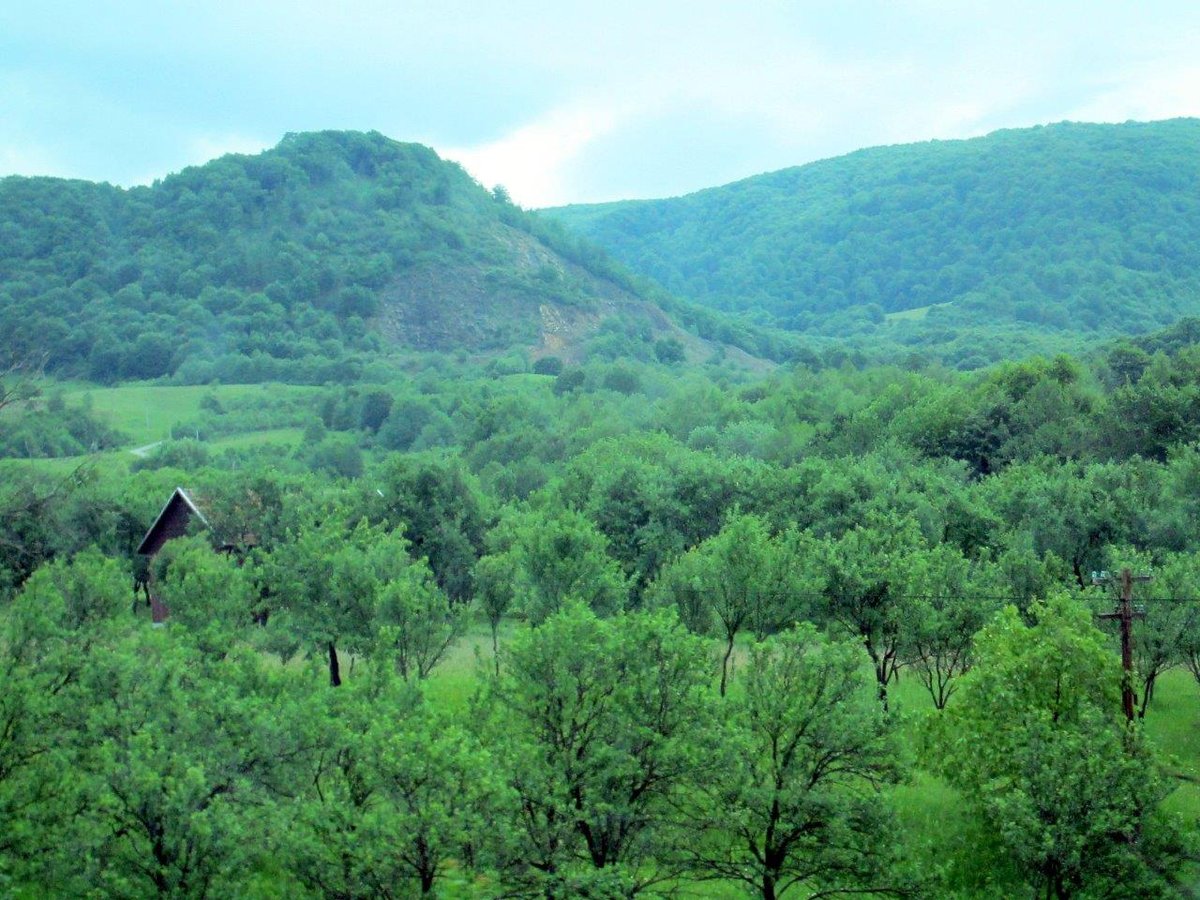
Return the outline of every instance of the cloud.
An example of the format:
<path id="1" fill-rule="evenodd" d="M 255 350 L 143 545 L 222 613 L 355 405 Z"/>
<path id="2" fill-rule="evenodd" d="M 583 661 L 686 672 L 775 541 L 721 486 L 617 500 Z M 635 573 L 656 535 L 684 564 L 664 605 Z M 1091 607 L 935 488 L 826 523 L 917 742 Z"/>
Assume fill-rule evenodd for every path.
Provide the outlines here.
<path id="1" fill-rule="evenodd" d="M 0 168 L 139 183 L 231 151 L 257 152 L 288 131 L 345 127 L 381 130 L 394 138 L 432 144 L 489 186 L 502 182 L 517 202 L 530 206 L 686 191 L 878 144 L 963 137 L 1068 118 L 1103 122 L 1200 114 L 1200 65 L 1192 61 L 1200 41 L 1200 5 L 1186 2 L 1055 4 L 1025 0 L 932 0 L 733 4 L 719 0 L 606 0 L 605 4 L 483 3 L 478 0 L 349 0 L 333 5 L 316 0 L 185 0 L 172 4 L 143 0 L 96 5 L 74 0 L 0 6 Z"/>
<path id="2" fill-rule="evenodd" d="M 567 202 L 570 196 L 570 187 L 565 180 L 565 174 L 571 163 L 586 151 L 592 143 L 615 130 L 628 113 L 615 107 L 585 105 L 577 108 L 558 109 L 518 128 L 496 140 L 472 147 L 446 148 L 440 150 L 441 155 L 458 162 L 477 180 L 489 187 L 502 183 L 516 203 L 529 207 L 541 207 Z"/>
<path id="3" fill-rule="evenodd" d="M 1120 122 L 1130 120 L 1152 120 L 1186 116 L 1200 116 L 1200 64 L 1168 64 L 1137 66 L 1119 73 L 1112 84 L 1102 89 L 1088 101 L 1072 109 L 1067 117 L 1074 120 L 1108 122 Z"/>

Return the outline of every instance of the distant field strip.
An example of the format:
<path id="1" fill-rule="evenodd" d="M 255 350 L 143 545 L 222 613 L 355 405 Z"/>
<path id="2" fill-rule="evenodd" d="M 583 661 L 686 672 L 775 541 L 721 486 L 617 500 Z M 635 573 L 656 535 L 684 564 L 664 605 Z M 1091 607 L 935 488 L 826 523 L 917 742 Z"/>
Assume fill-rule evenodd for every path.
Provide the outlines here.
<path id="1" fill-rule="evenodd" d="M 924 319 L 932 309 L 939 307 L 952 305 L 952 300 L 944 303 L 938 303 L 892 313 L 885 314 L 885 319 L 890 322 L 899 321 L 916 321 Z"/>
<path id="2" fill-rule="evenodd" d="M 314 389 L 302 386 L 268 384 L 175 386 L 171 385 L 136 384 L 109 388 L 73 386 L 63 395 L 70 406 L 81 403 L 89 395 L 93 412 L 126 435 L 134 447 L 141 447 L 170 438 L 171 427 L 195 417 L 201 413 L 201 401 L 208 394 L 223 402 L 257 396 L 277 396 L 283 393 L 311 393 Z"/>

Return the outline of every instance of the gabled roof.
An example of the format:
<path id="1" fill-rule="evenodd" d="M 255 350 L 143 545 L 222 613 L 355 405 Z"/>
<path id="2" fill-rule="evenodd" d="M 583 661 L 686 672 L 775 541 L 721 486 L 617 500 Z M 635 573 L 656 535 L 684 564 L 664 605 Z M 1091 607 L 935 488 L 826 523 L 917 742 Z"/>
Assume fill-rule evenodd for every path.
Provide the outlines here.
<path id="1" fill-rule="evenodd" d="M 194 515 L 207 529 L 212 527 L 191 494 L 181 487 L 176 487 L 156 519 L 137 548 L 137 553 L 143 555 L 154 555 L 169 539 L 181 536 L 186 533 L 187 526 Z"/>

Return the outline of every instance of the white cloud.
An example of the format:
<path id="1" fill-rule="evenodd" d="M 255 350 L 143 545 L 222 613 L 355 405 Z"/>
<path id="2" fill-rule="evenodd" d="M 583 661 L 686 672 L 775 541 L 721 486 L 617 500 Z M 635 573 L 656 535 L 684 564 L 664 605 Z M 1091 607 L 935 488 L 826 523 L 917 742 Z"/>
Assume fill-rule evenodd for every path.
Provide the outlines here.
<path id="1" fill-rule="evenodd" d="M 565 183 L 564 173 L 570 163 L 584 152 L 592 142 L 612 132 L 627 114 L 627 110 L 610 107 L 586 105 L 580 108 L 555 110 L 537 120 L 524 125 L 495 141 L 471 147 L 439 149 L 440 154 L 463 165 L 468 172 L 485 186 L 504 185 L 515 202 L 531 208 L 560 204 L 569 200 L 569 185 Z"/>
<path id="2" fill-rule="evenodd" d="M 1071 111 L 1067 118 L 1086 121 L 1114 122 L 1163 119 L 1184 116 L 1200 116 L 1200 63 L 1167 64 L 1138 66 L 1120 73 L 1108 87 L 1102 89 L 1092 98 Z"/>

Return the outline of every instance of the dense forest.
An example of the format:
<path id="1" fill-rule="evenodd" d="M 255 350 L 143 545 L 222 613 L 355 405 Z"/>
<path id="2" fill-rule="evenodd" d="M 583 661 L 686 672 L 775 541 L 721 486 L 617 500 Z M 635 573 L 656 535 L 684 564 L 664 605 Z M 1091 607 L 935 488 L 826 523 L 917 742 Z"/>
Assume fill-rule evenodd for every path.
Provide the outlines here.
<path id="1" fill-rule="evenodd" d="M 228 381 L 351 382 L 395 348 L 586 356 L 588 339 L 597 336 L 601 356 L 619 341 L 652 355 L 657 340 L 681 341 L 695 356 L 736 344 L 758 356 L 782 357 L 793 342 L 680 303 L 658 290 L 640 285 L 599 251 L 511 204 L 503 190 L 486 191 L 459 168 L 423 146 L 394 142 L 376 133 L 327 132 L 287 136 L 275 149 L 253 156 L 230 155 L 138 189 L 46 178 L 0 178 L 0 329 L 11 352 L 44 354 L 50 372 L 104 382 L 172 375 L 189 383 Z"/>
<path id="2" fill-rule="evenodd" d="M 1200 319 L 1146 313 L 1143 332 L 985 365 L 958 344 L 796 337 L 677 300 L 421 148 L 368 134 L 292 135 L 267 154 L 226 158 L 134 190 L 33 178 L 0 181 L 0 895 L 19 897 L 834 897 L 1182 897 L 1200 888 Z M 137 550 L 179 487 L 196 509 L 183 534 L 145 555 Z M 1130 672 L 1124 673 L 1115 605 L 1122 571 L 1138 575 Z M 1136 129 L 1043 129 L 1057 140 L 1143 133 L 1146 155 L 1184 122 Z M 972 345 L 1007 353 L 1015 331 L 970 329 Z M 979 151 L 1019 134 L 902 152 Z M 905 194 L 880 189 L 880 204 L 906 204 Z"/>
<path id="3" fill-rule="evenodd" d="M 858 333 L 925 348 L 949 348 L 948 360 L 970 366 L 1005 358 L 1016 349 L 1067 347 L 1079 334 L 1097 336 L 1150 332 L 1200 310 L 1200 120 L 1109 125 L 1066 124 L 998 132 L 983 138 L 875 148 L 671 199 L 567 207 L 545 211 L 678 295 L 720 309 L 757 312 L 762 319 L 792 330 L 846 336 Z M 886 317 L 914 310 L 929 313 L 922 319 Z"/>

